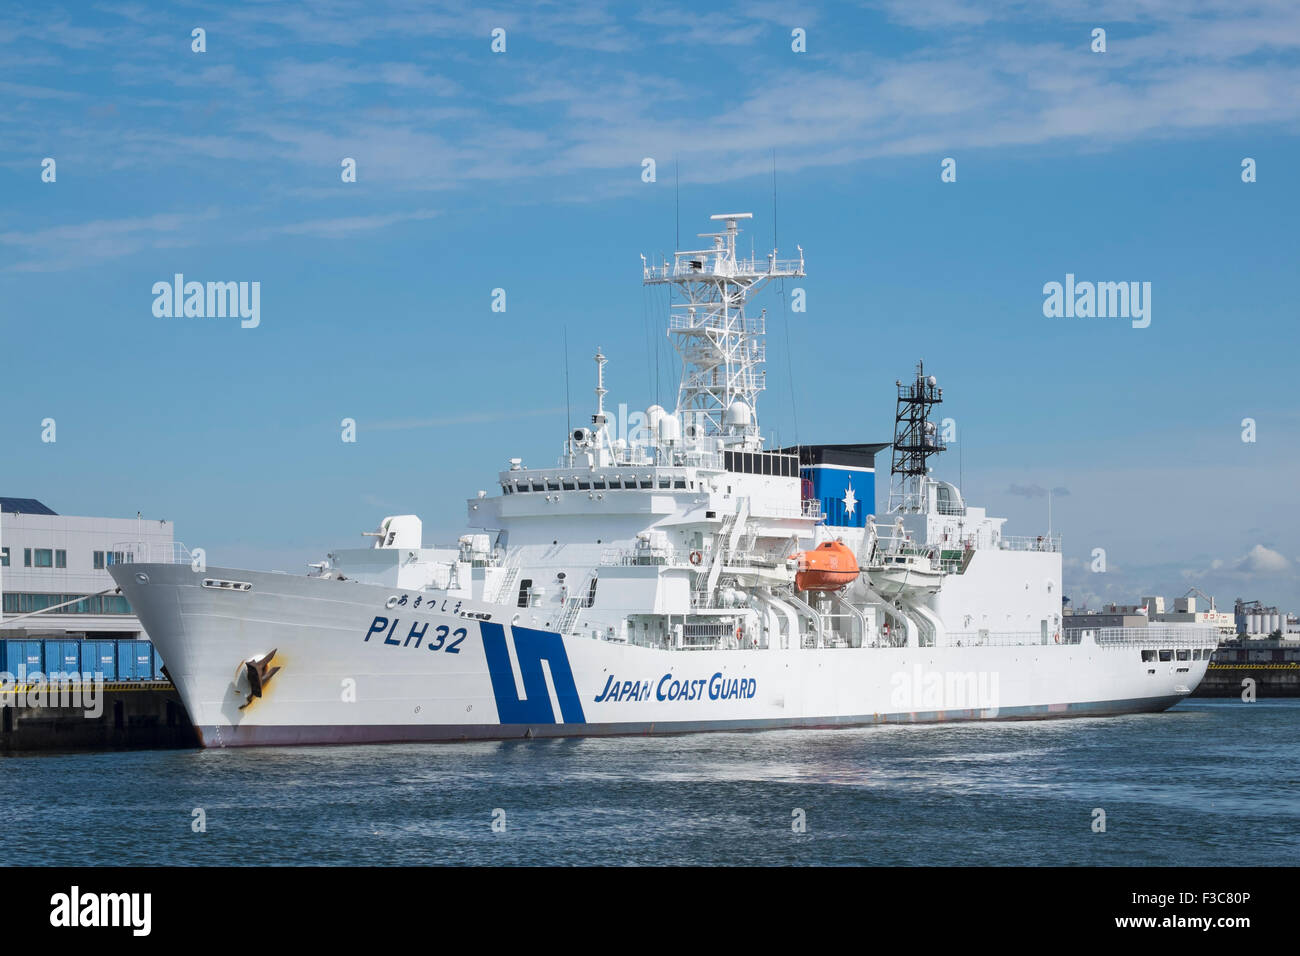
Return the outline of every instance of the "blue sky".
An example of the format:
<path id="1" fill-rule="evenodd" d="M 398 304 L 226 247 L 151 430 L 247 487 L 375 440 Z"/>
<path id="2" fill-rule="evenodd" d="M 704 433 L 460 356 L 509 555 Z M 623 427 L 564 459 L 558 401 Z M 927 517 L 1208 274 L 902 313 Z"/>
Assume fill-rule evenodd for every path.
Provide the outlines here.
<path id="1" fill-rule="evenodd" d="M 959 438 L 938 469 L 1025 535 L 1046 530 L 1046 488 L 1057 488 L 1052 521 L 1066 541 L 1066 590 L 1078 603 L 1180 594 L 1195 583 L 1229 605 L 1234 595 L 1300 607 L 1300 520 L 1291 498 L 1300 474 L 1300 408 L 1295 386 L 1300 9 L 1290 2 L 899 3 L 742 3 L 698 16 L 689 4 L 546 4 L 467 11 L 464 4 L 28 4 L 0 13 L 0 373 L 0 490 L 70 513 L 166 517 L 214 563 L 298 569 L 330 547 L 352 545 L 386 513 L 421 513 L 429 540 L 454 540 L 469 498 L 512 456 L 543 463 L 557 456 L 565 431 L 565 334 L 575 415 L 588 411 L 595 346 L 607 353 L 611 401 L 641 408 L 674 392 L 676 361 L 662 333 L 663 293 L 640 287 L 640 254 L 659 255 L 707 227 L 711 212 L 751 210 L 754 249 L 772 247 L 774 154 L 779 246 L 806 250 L 808 312 L 788 316 L 770 293 L 769 385 L 759 417 L 783 441 L 889 441 L 895 382 L 921 357 L 942 382 Z M 194 280 L 261 282 L 261 323 L 153 316 L 151 286 L 179 272 Z M 1152 323 L 1043 317 L 1043 286 L 1065 278 L 1152 283 Z M 1107 549 L 1107 573 L 1089 572 L 1094 547 Z M 342 418 L 358 421 L 357 443 L 340 441 Z M 340 181 L 342 158 L 357 160 L 357 183 Z M 944 157 L 957 159 L 957 182 L 939 181 Z M 1242 158 L 1257 161 L 1258 181 L 1241 182 Z M 1106 53 L 1090 50 L 1092 28 L 1106 29 Z M 41 442 L 42 419 L 56 419 L 57 442 Z M 792 29 L 806 30 L 807 53 L 791 51 Z M 1257 442 L 1241 441 L 1244 417 L 1257 420 Z M 193 28 L 206 30 L 206 53 L 191 52 Z M 41 182 L 43 158 L 56 159 L 56 182 Z M 508 292 L 505 314 L 490 311 L 496 287 Z M 506 30 L 506 53 L 489 49 L 495 27 Z M 657 181 L 642 182 L 643 158 L 656 159 Z"/>

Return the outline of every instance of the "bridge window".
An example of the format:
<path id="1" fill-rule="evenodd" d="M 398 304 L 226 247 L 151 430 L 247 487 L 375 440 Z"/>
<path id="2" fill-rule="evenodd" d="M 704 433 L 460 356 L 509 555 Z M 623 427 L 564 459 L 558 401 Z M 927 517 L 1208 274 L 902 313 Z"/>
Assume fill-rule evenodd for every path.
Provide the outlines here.
<path id="1" fill-rule="evenodd" d="M 580 490 L 590 490 L 592 485 L 590 480 L 586 479 L 579 479 L 577 483 L 577 488 Z"/>
<path id="2" fill-rule="evenodd" d="M 1144 662 L 1154 662 L 1157 658 L 1155 650 L 1141 650 L 1141 660 Z"/>
<path id="3" fill-rule="evenodd" d="M 1185 661 L 1190 659 L 1190 651 L 1186 649 L 1179 649 L 1176 653 L 1176 659 L 1180 661 Z"/>
<path id="4" fill-rule="evenodd" d="M 607 488 L 607 484 L 605 476 L 598 476 L 593 481 L 593 488 L 596 490 L 604 490 Z"/>
<path id="5" fill-rule="evenodd" d="M 573 480 L 563 480 L 562 483 L 563 490 L 571 491 L 575 489 L 575 484 Z"/>
<path id="6" fill-rule="evenodd" d="M 1167 662 L 1173 660 L 1173 652 L 1170 650 L 1161 650 L 1159 653 L 1159 660 L 1162 662 Z"/>

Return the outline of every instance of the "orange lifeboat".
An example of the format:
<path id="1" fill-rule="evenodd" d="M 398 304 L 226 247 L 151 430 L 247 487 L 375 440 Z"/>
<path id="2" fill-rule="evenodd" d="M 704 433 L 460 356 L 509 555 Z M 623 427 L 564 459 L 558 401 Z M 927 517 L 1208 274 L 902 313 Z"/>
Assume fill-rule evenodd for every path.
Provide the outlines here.
<path id="1" fill-rule="evenodd" d="M 837 590 L 849 584 L 856 579 L 859 573 L 859 567 L 853 551 L 840 540 L 824 542 L 815 549 L 798 553 L 790 557 L 798 562 L 795 583 L 797 589 L 803 591 L 824 591 Z"/>

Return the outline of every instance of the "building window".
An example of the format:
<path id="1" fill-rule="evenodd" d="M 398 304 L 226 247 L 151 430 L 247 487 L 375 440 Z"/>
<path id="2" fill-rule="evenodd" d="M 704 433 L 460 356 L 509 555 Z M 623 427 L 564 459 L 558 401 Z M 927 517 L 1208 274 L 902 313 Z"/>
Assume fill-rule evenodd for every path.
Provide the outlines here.
<path id="1" fill-rule="evenodd" d="M 10 549 L 6 547 L 4 548 L 0 548 L 0 567 L 10 567 Z"/>
<path id="2" fill-rule="evenodd" d="M 35 567 L 40 568 L 48 568 L 53 567 L 53 553 L 52 549 L 35 549 Z"/>
<path id="3" fill-rule="evenodd" d="M 11 592 L 6 591 L 3 596 L 3 613 L 18 614 L 40 611 L 65 603 L 76 601 L 53 613 L 60 615 L 79 614 L 102 615 L 128 615 L 132 613 L 128 601 L 121 595 L 94 595 L 81 598 L 77 595 Z"/>
<path id="4" fill-rule="evenodd" d="M 32 567 L 32 554 L 30 548 L 24 548 L 24 567 Z"/>
<path id="5" fill-rule="evenodd" d="M 66 550 L 56 550 L 55 555 L 55 568 L 66 569 L 67 567 L 67 563 Z"/>
<path id="6" fill-rule="evenodd" d="M 102 551 L 93 551 L 93 565 L 94 569 L 105 569 L 105 553 Z"/>

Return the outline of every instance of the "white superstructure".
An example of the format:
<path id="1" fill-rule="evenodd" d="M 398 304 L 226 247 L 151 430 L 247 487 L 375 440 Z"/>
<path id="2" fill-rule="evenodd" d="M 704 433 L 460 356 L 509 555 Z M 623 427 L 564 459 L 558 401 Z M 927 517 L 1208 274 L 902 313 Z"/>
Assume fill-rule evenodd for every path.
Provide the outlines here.
<path id="1" fill-rule="evenodd" d="M 469 530 L 453 548 L 426 547 L 415 515 L 386 517 L 370 547 L 336 551 L 304 577 L 143 559 L 113 567 L 112 574 L 153 636 L 206 746 L 633 733 L 1098 714 L 1166 709 L 1201 680 L 1217 637 L 1198 626 L 1075 631 L 1062 627 L 1060 539 L 1004 535 L 1003 520 L 965 502 L 956 486 L 932 478 L 926 461 L 941 449 L 928 413 L 943 397 L 933 376 L 899 384 L 890 510 L 879 518 L 868 514 L 874 499 L 874 446 L 850 445 L 768 449 L 758 424 L 766 320 L 746 313 L 747 299 L 770 280 L 804 275 L 804 259 L 742 258 L 736 248 L 742 214 L 725 214 L 703 249 L 676 252 L 673 262 L 643 263 L 643 280 L 674 290 L 668 331 L 684 362 L 677 404 L 614 423 L 606 409 L 606 357 L 597 351 L 596 405 L 589 423 L 568 433 L 558 462 L 539 467 L 510 458 L 492 490 L 468 501 Z"/>

